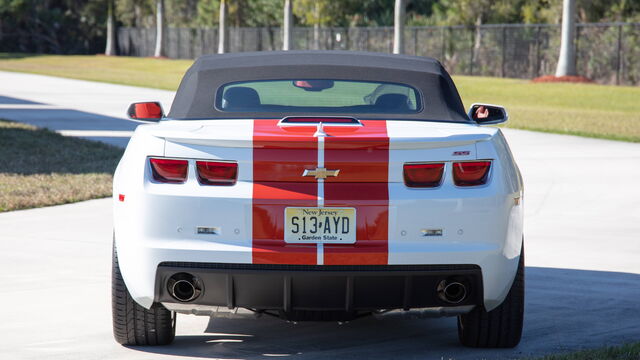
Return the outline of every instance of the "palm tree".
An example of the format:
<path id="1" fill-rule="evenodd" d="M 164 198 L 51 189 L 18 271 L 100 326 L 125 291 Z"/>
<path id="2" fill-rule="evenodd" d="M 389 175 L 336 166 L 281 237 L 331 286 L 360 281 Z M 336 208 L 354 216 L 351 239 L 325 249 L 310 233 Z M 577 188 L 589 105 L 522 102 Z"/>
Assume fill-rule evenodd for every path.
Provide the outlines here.
<path id="1" fill-rule="evenodd" d="M 156 0 L 156 42 L 154 56 L 156 57 L 160 57 L 164 56 L 164 25 L 165 13 L 164 0 Z"/>
<path id="2" fill-rule="evenodd" d="M 393 54 L 400 54 L 404 52 L 404 31 L 405 9 L 406 5 L 404 0 L 395 0 L 394 19 L 394 39 Z"/>
<path id="3" fill-rule="evenodd" d="M 105 55 L 110 56 L 116 55 L 115 25 L 114 8 L 114 0 L 108 0 L 107 3 L 108 8 L 107 19 L 107 38 L 106 42 Z"/>
<path id="4" fill-rule="evenodd" d="M 284 5 L 283 31 L 283 50 L 292 50 L 292 29 L 293 25 L 292 10 L 292 0 L 285 0 Z"/>
<path id="5" fill-rule="evenodd" d="M 226 20 L 228 11 L 227 8 L 226 0 L 220 0 L 219 19 L 219 26 L 218 49 L 218 53 L 221 54 L 225 53 L 228 49 L 228 37 Z"/>
<path id="6" fill-rule="evenodd" d="M 314 4 L 313 14 L 315 19 L 314 18 L 313 29 L 313 49 L 315 50 L 319 50 L 320 48 L 320 1 L 316 0 Z"/>
<path id="7" fill-rule="evenodd" d="M 576 69 L 575 38 L 575 25 L 576 5 L 575 0 L 564 0 L 563 5 L 562 24 L 561 47 L 555 76 L 569 76 L 577 74 Z"/>

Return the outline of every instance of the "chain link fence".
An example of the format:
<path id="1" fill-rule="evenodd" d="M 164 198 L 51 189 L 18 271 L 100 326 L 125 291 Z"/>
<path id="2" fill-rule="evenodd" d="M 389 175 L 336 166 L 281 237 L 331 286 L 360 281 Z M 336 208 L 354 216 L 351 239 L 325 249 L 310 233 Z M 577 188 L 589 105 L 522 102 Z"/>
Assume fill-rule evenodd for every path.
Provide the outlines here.
<path id="1" fill-rule="evenodd" d="M 461 26 L 429 27 L 406 27 L 405 32 L 405 54 L 428 56 L 439 59 L 452 74 L 518 78 L 531 78 L 554 73 L 560 46 L 560 25 L 499 24 L 473 27 Z M 640 85 L 640 23 L 585 23 L 577 25 L 577 68 L 579 74 L 599 83 L 609 84 Z M 393 27 L 365 27 L 359 28 L 322 28 L 315 32 L 313 28 L 297 28 L 293 30 L 294 49 L 349 50 L 391 52 L 393 47 Z M 213 28 L 167 28 L 165 40 L 165 54 L 171 58 L 193 58 L 217 51 L 218 31 Z M 282 48 L 282 36 L 280 28 L 230 28 L 228 50 L 232 52 L 277 50 Z M 119 54 L 131 56 L 153 56 L 155 42 L 155 28 L 118 28 L 118 40 Z"/>

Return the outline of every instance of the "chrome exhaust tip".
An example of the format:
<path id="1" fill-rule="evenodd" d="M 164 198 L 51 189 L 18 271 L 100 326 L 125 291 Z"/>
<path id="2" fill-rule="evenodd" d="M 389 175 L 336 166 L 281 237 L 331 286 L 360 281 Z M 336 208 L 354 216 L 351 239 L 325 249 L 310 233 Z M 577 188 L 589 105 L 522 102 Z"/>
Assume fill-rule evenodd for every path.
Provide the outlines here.
<path id="1" fill-rule="evenodd" d="M 462 283 L 457 281 L 452 281 L 442 280 L 437 287 L 437 293 L 440 299 L 447 303 L 454 304 L 458 304 L 465 300 L 467 296 L 468 291 L 466 286 Z"/>
<path id="2" fill-rule="evenodd" d="M 172 276 L 167 283 L 167 287 L 170 294 L 173 298 L 181 302 L 188 302 L 193 300 L 200 296 L 202 289 L 197 278 L 191 274 L 183 273 L 179 273 Z"/>

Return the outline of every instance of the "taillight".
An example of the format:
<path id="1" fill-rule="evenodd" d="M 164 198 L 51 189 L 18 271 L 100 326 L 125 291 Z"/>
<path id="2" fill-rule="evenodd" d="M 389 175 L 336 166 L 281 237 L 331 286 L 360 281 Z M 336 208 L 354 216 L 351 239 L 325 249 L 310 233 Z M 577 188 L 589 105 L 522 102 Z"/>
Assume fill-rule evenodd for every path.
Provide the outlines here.
<path id="1" fill-rule="evenodd" d="M 196 163 L 198 178 L 201 184 L 208 185 L 224 185 L 229 186 L 235 184 L 237 179 L 237 163 L 229 162 L 201 161 L 197 161 Z"/>
<path id="2" fill-rule="evenodd" d="M 457 162 L 453 163 L 453 177 L 455 185 L 460 186 L 473 186 L 482 185 L 487 182 L 489 171 L 491 165 L 491 161 L 474 161 L 470 162 Z"/>
<path id="3" fill-rule="evenodd" d="M 436 187 L 440 185 L 444 169 L 444 163 L 426 163 L 424 164 L 404 164 L 404 180 L 407 187 Z"/>
<path id="4" fill-rule="evenodd" d="M 154 180 L 166 183 L 184 183 L 187 177 L 188 167 L 188 160 L 156 158 L 150 158 L 150 163 Z"/>

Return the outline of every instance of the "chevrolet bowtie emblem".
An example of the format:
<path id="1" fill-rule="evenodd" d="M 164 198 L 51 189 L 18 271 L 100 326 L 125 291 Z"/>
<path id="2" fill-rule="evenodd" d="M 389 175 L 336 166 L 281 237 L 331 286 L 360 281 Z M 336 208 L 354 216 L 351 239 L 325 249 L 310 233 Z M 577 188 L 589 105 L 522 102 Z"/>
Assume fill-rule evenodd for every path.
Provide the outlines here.
<path id="1" fill-rule="evenodd" d="M 324 179 L 328 177 L 337 177 L 340 171 L 341 170 L 328 170 L 325 168 L 316 168 L 315 170 L 305 169 L 302 176 L 306 177 L 310 176 L 314 176 L 317 179 Z"/>

